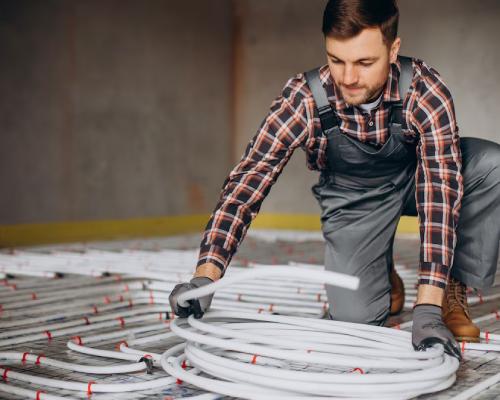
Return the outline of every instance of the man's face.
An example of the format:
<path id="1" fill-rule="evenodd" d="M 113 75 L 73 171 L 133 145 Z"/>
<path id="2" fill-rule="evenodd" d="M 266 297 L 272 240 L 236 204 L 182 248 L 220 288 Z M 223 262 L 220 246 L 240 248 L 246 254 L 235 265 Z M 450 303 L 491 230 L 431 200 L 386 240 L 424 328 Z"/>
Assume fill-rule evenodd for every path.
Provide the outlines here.
<path id="1" fill-rule="evenodd" d="M 376 99 L 382 91 L 388 78 L 390 64 L 396 61 L 400 45 L 399 37 L 394 41 L 390 48 L 384 43 L 382 34 L 379 28 L 366 28 L 356 36 L 348 39 L 340 39 L 329 36 L 325 38 L 330 71 L 335 83 L 340 90 L 345 101 L 351 105 L 357 105 L 369 102 Z"/>

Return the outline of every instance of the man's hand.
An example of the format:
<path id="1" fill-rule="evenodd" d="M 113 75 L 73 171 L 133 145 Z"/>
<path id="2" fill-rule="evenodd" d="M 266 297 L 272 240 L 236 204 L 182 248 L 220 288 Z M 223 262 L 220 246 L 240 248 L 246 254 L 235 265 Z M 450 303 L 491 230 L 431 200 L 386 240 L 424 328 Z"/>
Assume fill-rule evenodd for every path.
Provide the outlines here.
<path id="1" fill-rule="evenodd" d="M 178 316 L 182 318 L 185 318 L 192 314 L 198 319 L 202 317 L 204 313 L 208 310 L 212 301 L 213 294 L 189 300 L 189 307 L 182 307 L 178 305 L 178 298 L 181 294 L 193 289 L 195 289 L 204 286 L 213 282 L 209 277 L 195 277 L 188 283 L 183 283 L 176 285 L 169 296 L 169 300 L 172 311 Z"/>
<path id="2" fill-rule="evenodd" d="M 422 351 L 436 344 L 442 344 L 446 353 L 461 360 L 461 353 L 457 342 L 452 334 L 443 322 L 441 314 L 441 307 L 429 304 L 421 304 L 414 307 L 413 314 L 412 343 L 415 350 Z"/>

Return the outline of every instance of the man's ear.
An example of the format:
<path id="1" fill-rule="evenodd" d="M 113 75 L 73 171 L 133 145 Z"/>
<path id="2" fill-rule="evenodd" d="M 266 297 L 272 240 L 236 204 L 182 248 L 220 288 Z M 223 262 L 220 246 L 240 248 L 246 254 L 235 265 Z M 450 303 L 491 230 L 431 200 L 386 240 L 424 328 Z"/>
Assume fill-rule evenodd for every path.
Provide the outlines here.
<path id="1" fill-rule="evenodd" d="M 394 41 L 391 46 L 390 53 L 390 63 L 396 63 L 397 58 L 399 51 L 401 43 L 401 40 L 398 36 Z"/>

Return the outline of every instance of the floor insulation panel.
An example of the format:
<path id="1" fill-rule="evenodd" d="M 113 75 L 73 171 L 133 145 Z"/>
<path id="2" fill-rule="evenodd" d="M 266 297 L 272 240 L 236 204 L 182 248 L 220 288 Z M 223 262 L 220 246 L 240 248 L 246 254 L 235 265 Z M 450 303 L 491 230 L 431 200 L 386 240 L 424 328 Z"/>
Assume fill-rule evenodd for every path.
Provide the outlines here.
<path id="1" fill-rule="evenodd" d="M 43 400 L 47 394 L 66 398 L 89 399 L 169 399 L 203 395 L 205 391 L 177 380 L 165 387 L 129 392 L 97 393 L 92 390 L 96 384 L 127 384 L 144 382 L 168 376 L 161 368 L 152 368 L 152 375 L 143 370 L 116 374 L 99 374 L 70 371 L 46 364 L 44 358 L 81 365 L 106 366 L 129 364 L 134 362 L 86 354 L 67 348 L 68 341 L 105 350 L 116 351 L 138 341 L 137 347 L 145 353 L 160 353 L 182 341 L 174 337 L 159 337 L 142 346 L 139 339 L 168 333 L 171 315 L 168 311 L 168 295 L 175 282 L 188 281 L 196 261 L 200 235 L 188 235 L 169 238 L 47 246 L 3 252 L 0 256 L 1 283 L 0 288 L 0 377 L 0 399 L 37 398 Z M 324 243 L 321 234 L 286 231 L 250 231 L 229 268 L 238 271 L 257 266 L 264 268 L 295 265 L 314 270 L 321 269 L 324 255 Z M 264 283 L 253 287 L 264 292 L 246 295 L 230 292 L 214 296 L 213 309 L 238 309 L 241 305 L 248 311 L 266 314 L 293 315 L 320 319 L 324 316 L 326 296 L 321 285 L 304 285 L 304 294 L 299 287 L 290 303 L 272 303 L 273 286 L 267 288 Z M 452 399 L 466 390 L 500 372 L 500 351 L 469 350 L 466 343 L 463 349 L 463 360 L 457 372 L 457 381 L 452 387 L 438 393 L 422 395 L 418 399 Z M 405 307 L 401 314 L 389 319 L 386 326 L 411 331 L 411 310 L 415 297 L 419 244 L 418 237 L 399 234 L 396 238 L 394 256 L 396 267 L 403 278 L 407 292 Z M 496 285 L 481 292 L 470 290 L 468 295 L 472 317 L 484 333 L 500 335 L 500 279 L 497 274 Z M 26 382 L 16 379 L 15 373 L 70 382 L 81 382 L 78 391 L 49 387 L 37 382 Z M 500 399 L 500 383 L 470 398 L 480 400 Z M 287 367 L 297 371 L 315 371 L 317 366 L 294 362 Z M 22 354 L 23 359 L 13 361 L 2 357 L 6 352 Z M 8 393 L 10 387 L 27 389 L 25 395 Z M 168 274 L 167 282 L 157 284 Z"/>

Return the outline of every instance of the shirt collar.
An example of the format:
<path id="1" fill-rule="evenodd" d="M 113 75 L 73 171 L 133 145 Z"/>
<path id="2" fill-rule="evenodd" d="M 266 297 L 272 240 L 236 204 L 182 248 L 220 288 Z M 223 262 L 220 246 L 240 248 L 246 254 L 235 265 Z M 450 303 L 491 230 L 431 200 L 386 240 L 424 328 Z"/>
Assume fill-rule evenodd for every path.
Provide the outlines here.
<path id="1" fill-rule="evenodd" d="M 331 104 L 334 104 L 337 111 L 342 111 L 352 106 L 345 102 L 340 91 L 334 83 L 327 64 L 320 69 L 320 75 L 322 79 L 322 83 L 326 90 L 328 98 Z M 395 63 L 391 64 L 387 81 L 383 91 L 382 102 L 388 103 L 397 102 L 401 100 L 399 93 L 399 86 L 398 82 L 400 73 L 400 65 L 399 60 Z"/>

